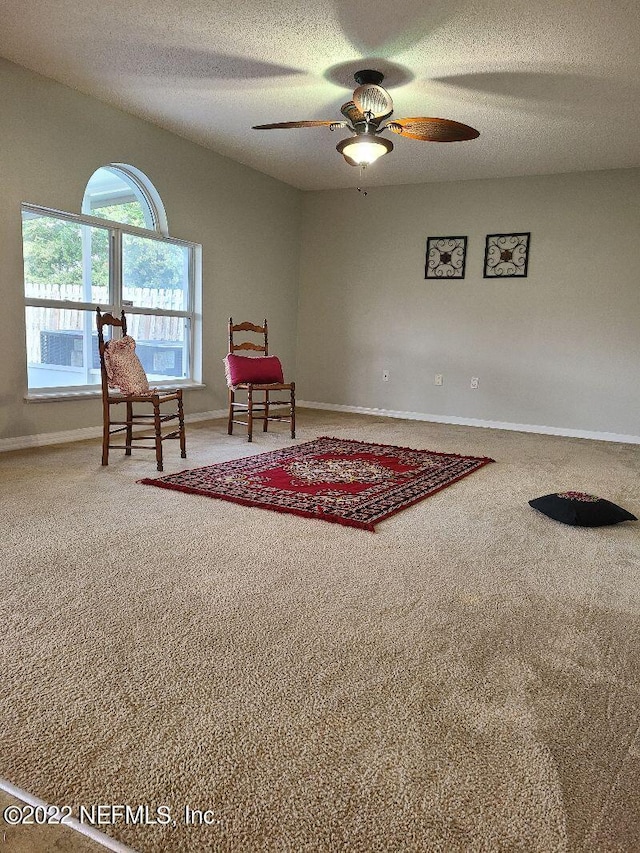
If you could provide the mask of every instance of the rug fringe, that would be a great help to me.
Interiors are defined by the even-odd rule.
[[[314,513],[303,510],[281,506],[229,496],[195,488],[182,486],[178,484],[168,483],[158,479],[146,478],[136,481],[138,483],[181,492],[188,494],[193,494],[238,504],[249,507],[255,507],[282,513],[297,515],[302,517],[335,523],[368,531],[375,532],[375,528],[373,524],[332,515],[328,513]]]
[[[364,444],[377,447],[389,448],[426,453],[432,453],[439,456],[443,456],[452,457],[469,460],[475,460],[482,461],[486,463],[491,462],[495,462],[495,460],[489,457],[481,457],[469,456],[460,454],[429,450],[427,449],[396,445],[391,445],[367,441],[362,441],[354,439],[342,438],[327,436],[321,436],[314,440],[315,441],[324,439],[332,441],[336,441],[347,442],[355,444]],[[304,445],[297,445],[299,447]]]

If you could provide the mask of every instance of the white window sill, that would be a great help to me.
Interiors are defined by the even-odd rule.
[[[102,395],[101,387],[97,386],[95,389],[63,390],[58,389],[50,391],[28,393],[23,399],[28,403],[54,402],[65,401],[76,401],[86,399],[101,399]],[[204,389],[206,385],[202,383],[191,382],[187,383],[184,382],[180,383],[157,384],[159,391],[180,388],[184,391],[195,389]]]

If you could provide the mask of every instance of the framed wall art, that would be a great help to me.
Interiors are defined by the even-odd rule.
[[[451,236],[449,237],[428,237],[427,242],[425,273],[425,279],[463,279],[465,275],[467,236]]]
[[[495,234],[487,235],[486,240],[484,268],[484,278],[503,277],[527,277],[530,239],[530,231],[525,233]]]

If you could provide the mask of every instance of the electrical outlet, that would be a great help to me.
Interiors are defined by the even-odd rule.
[[[475,377],[472,377],[470,381],[470,388],[476,390],[474,389],[478,389],[479,385],[479,378]]]
[[[384,382],[388,382],[390,377],[390,372],[388,369],[384,369],[382,373],[382,379]]]
[[[441,374],[436,374],[434,380],[434,384],[437,386],[442,386],[443,384],[443,375]]]

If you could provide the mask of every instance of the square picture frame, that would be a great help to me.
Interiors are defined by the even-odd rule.
[[[464,279],[465,275],[467,247],[467,236],[448,236],[446,237],[428,237],[426,249],[425,279],[437,279],[441,280],[456,279]]]
[[[496,234],[487,235],[486,239],[483,278],[527,277],[528,271],[529,253],[531,232],[517,232],[519,233]]]

